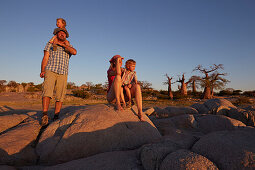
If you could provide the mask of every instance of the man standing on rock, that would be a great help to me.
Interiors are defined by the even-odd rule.
[[[69,58],[77,53],[76,49],[69,45],[66,40],[67,30],[62,28],[58,28],[56,32],[57,38],[56,42],[57,50],[53,51],[53,44],[48,42],[44,49],[44,56],[41,65],[41,70],[40,77],[45,79],[44,80],[42,92],[42,99],[43,113],[41,125],[44,126],[48,125],[48,111],[50,100],[53,96],[54,89],[56,93],[55,98],[56,98],[55,109],[55,114],[53,120],[59,119],[58,118],[62,105],[66,91],[67,79],[69,62]]]

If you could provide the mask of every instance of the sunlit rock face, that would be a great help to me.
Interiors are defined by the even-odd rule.
[[[111,151],[128,150],[137,148],[144,144],[159,140],[161,136],[157,129],[147,117],[145,122],[140,122],[137,116],[135,109],[129,109],[122,111],[116,111],[111,107],[101,104],[103,105],[86,106],[74,109],[75,110],[69,109],[66,114],[61,116],[60,120],[51,123],[43,133],[36,148],[36,152],[40,157],[40,164],[56,164],[65,162],[80,158],[88,157],[97,154]]]

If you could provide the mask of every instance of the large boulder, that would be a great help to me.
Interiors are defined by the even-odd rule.
[[[207,100],[204,102],[205,107],[209,109],[210,111],[214,111],[213,110],[217,112],[215,113],[219,112],[220,109],[224,109],[224,108],[228,110],[229,109],[234,108],[236,109],[237,107],[235,106],[229,101],[225,99],[217,98],[213,99]]]
[[[196,103],[192,105],[191,106],[191,107],[196,109],[197,110],[199,114],[208,114],[209,110],[204,104]]]
[[[173,152],[167,155],[161,164],[160,169],[161,170],[167,170],[171,169],[176,170],[188,170],[192,169],[211,170],[218,170],[218,169],[215,164],[206,158],[193,152],[186,150],[182,149],[175,152]]]
[[[16,170],[16,168],[11,166],[5,165],[0,165],[0,169],[3,170]]]
[[[66,163],[60,164],[53,166],[32,166],[22,167],[19,169],[26,170],[68,170],[72,169],[77,170],[75,169],[84,170],[130,170],[132,169],[137,170],[141,170],[143,169],[141,165],[140,165],[136,155],[137,150],[133,150],[129,151],[120,151],[108,152],[99,154],[86,158],[79,159],[71,161]]]
[[[0,164],[15,165],[28,165],[35,164],[37,159],[37,155],[35,153],[35,149],[33,148],[34,142],[36,139],[39,133],[41,127],[38,120],[31,117],[27,119],[22,123],[15,127],[0,135]]]
[[[197,115],[199,116],[194,116],[196,117],[197,127],[200,131],[207,134],[215,131],[232,130],[236,129],[238,127],[243,126],[247,126],[240,121],[230,118],[226,116],[220,115]]]
[[[24,114],[10,114],[6,115],[1,115],[0,118],[0,133],[4,131],[17,125],[27,118],[28,118],[28,115]]]
[[[198,111],[195,109],[191,107],[187,107],[173,106],[169,106],[162,109],[157,107],[153,108],[155,109],[155,114],[160,118],[164,118],[171,117],[179,115],[188,114],[198,114]]]
[[[153,142],[161,139],[161,135],[147,116],[144,115],[146,122],[140,122],[137,116],[137,113],[135,109],[129,109],[122,111],[114,111],[113,107],[102,104],[99,105],[79,107],[79,109],[70,110],[57,121],[51,123],[43,133],[36,148],[37,153],[40,157],[40,163],[51,165],[62,163],[81,158],[89,157],[90,156],[101,153],[122,150],[128,150],[138,148],[144,144]]]
[[[197,142],[196,142],[192,148],[192,151],[204,156],[209,159],[217,165],[219,169],[225,170],[232,169],[254,169],[255,165],[255,129],[251,127],[241,127],[236,130],[228,131],[221,131],[210,133],[204,136]]]
[[[239,108],[238,108],[235,106],[229,101],[225,99],[219,98],[214,98],[216,99],[211,99],[206,101],[202,104],[198,104],[198,103],[192,105],[192,107],[196,109],[200,114],[209,114],[220,115],[224,115],[229,117],[240,121],[247,125],[252,126],[254,126],[255,124],[255,111],[251,110],[247,110]]]
[[[167,130],[168,128],[172,128],[185,129],[193,129],[197,127],[197,123],[193,115],[188,114],[184,114],[184,115],[177,116],[169,118],[160,119],[156,119],[152,121],[159,130],[162,134],[162,135],[166,135],[169,134]]]
[[[194,143],[197,140],[202,136],[205,135],[197,129],[197,123],[194,117],[194,115],[185,114],[183,115],[177,116],[169,118],[159,119],[157,119],[153,120],[153,122],[160,132],[166,139],[171,141],[183,147],[184,148],[190,148]]]
[[[168,154],[177,150],[182,149],[182,147],[175,143],[169,140],[164,140],[158,143],[150,144],[145,145],[140,148],[140,159],[145,170],[152,170],[159,169],[160,165],[163,160]]]

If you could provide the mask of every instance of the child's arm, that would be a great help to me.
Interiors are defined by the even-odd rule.
[[[137,76],[135,71],[134,78],[134,83],[137,84],[138,84],[137,81]]]
[[[53,43],[57,36],[55,35],[48,41],[52,44]]]
[[[68,46],[70,46],[70,42],[67,40],[66,39],[65,44]]]

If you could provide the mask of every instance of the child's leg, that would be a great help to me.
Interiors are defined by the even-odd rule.
[[[128,106],[131,107],[131,93],[129,88],[127,87],[129,86],[126,86],[124,87],[128,98]]]
[[[54,39],[52,45],[53,43],[53,51],[56,51],[57,50],[57,46],[56,42],[57,44],[57,39],[56,38]]]
[[[126,104],[124,96],[123,87],[121,87],[121,91],[120,96],[123,103],[123,107],[126,108]]]
[[[55,35],[48,41],[51,43],[53,43],[57,36]]]
[[[70,42],[67,40],[66,39],[65,44],[68,46],[70,46]]]

